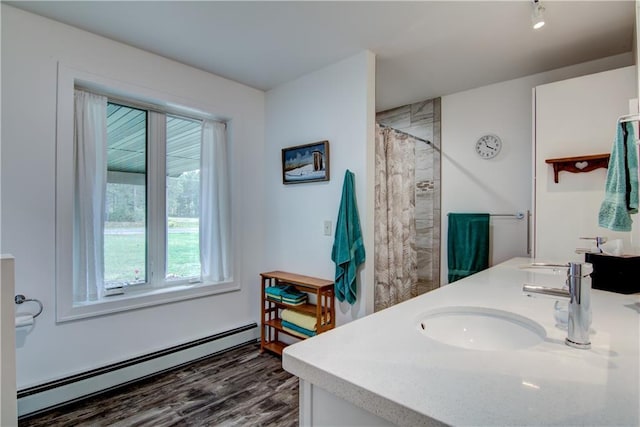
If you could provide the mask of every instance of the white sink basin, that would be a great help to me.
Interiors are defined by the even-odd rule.
[[[514,350],[530,347],[539,343],[545,339],[546,333],[543,327],[537,323],[522,316],[507,311],[478,307],[446,307],[429,311],[420,317],[418,323],[418,329],[421,334],[428,338],[448,345],[471,350],[493,351]]]

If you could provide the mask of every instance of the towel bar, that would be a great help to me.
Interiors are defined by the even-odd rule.
[[[514,214],[489,214],[490,217],[505,217],[514,218],[520,220],[526,218],[527,230],[527,241],[526,245],[527,249],[527,255],[531,254],[530,230],[530,225],[531,215],[529,209],[525,212],[527,213],[519,211]],[[449,214],[447,212],[447,217]]]
[[[24,295],[20,294],[19,294],[15,296],[14,300],[16,304],[22,304],[26,302],[34,302],[38,304],[39,306],[39,310],[35,315],[34,313],[33,318],[35,318],[41,314],[43,310],[43,306],[42,302],[37,299],[30,299],[32,298],[27,299]]]
[[[514,214],[489,214],[490,217],[510,217],[518,219],[522,219],[525,218],[525,213],[523,212],[518,212]],[[449,214],[448,212],[447,217]]]

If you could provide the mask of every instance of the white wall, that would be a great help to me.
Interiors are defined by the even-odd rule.
[[[535,258],[559,262],[584,260],[584,255],[574,253],[577,247],[589,248],[594,242],[580,241],[579,237],[605,236],[611,239],[623,239],[626,249],[631,250],[632,244],[639,248],[637,215],[633,216],[635,242],[631,241],[631,232],[621,233],[598,227],[598,214],[604,195],[607,169],[599,169],[586,173],[559,172],[559,183],[554,183],[553,168],[545,163],[546,159],[610,153],[616,133],[617,117],[629,113],[629,100],[636,97],[636,67],[633,66],[538,86],[535,91],[536,106],[535,181]]]
[[[16,292],[42,300],[45,308],[31,332],[17,338],[17,376],[19,389],[214,334],[258,320],[259,273],[262,269],[264,217],[258,208],[265,205],[260,182],[263,176],[264,112],[264,93],[140,50],[7,6],[2,4],[2,166],[1,170],[2,198],[1,249],[16,256]],[[243,223],[242,232],[233,242],[242,250],[241,270],[235,273],[242,286],[240,291],[60,324],[55,323],[54,276],[54,234],[56,102],[56,61],[106,78],[158,91],[194,104],[208,106],[206,110],[231,120],[231,152],[234,160],[233,173],[235,217]]]
[[[372,181],[367,159],[373,149],[374,103],[374,57],[369,51],[357,55],[266,92],[266,138],[264,187],[266,195],[264,205],[257,207],[266,219],[267,228],[264,248],[268,270],[282,270],[329,279],[334,279],[335,266],[330,259],[334,236],[323,236],[323,221],[330,219],[334,233],[345,171],[349,168],[355,175],[357,202],[366,245],[367,257],[365,270],[358,277],[359,293],[357,303],[352,307],[345,302],[337,307],[337,323],[341,324],[365,314],[367,304],[373,304],[373,279],[371,271],[373,262],[372,204]],[[281,148],[315,142],[328,139],[330,146],[330,181],[324,182],[290,185],[282,185],[281,168]]]
[[[633,62],[633,55],[629,53],[478,88],[442,97],[442,224],[441,269],[442,283],[447,283],[447,233],[448,229],[447,212],[470,212],[513,213],[532,209],[532,88],[541,84],[629,65]],[[527,256],[526,220],[492,218],[490,263],[495,264],[514,256]],[[474,152],[474,145],[477,139],[487,133],[494,133],[501,137],[503,144],[502,152],[493,160],[481,160]]]

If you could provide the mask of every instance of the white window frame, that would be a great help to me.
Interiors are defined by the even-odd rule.
[[[73,257],[73,176],[74,170],[73,153],[74,89],[78,86],[118,99],[129,99],[140,105],[147,105],[152,109],[161,109],[168,114],[214,120],[230,122],[209,112],[206,107],[172,95],[103,77],[65,65],[58,62],[57,96],[56,169],[55,244],[56,248],[56,275],[55,279],[56,295],[56,322],[69,321],[217,294],[240,290],[240,282],[235,279],[239,270],[240,250],[233,236],[239,235],[238,223],[232,213],[231,236],[232,245],[231,254],[234,275],[228,280],[221,282],[209,282],[189,283],[185,281],[171,281],[165,286],[153,286],[158,283],[151,280],[152,286],[139,285],[128,287],[124,295],[108,296],[94,302],[78,304],[73,302],[73,277],[72,273]],[[152,236],[165,236],[164,224],[166,220],[166,210],[147,205],[149,224],[163,229],[159,235],[157,230],[149,233],[149,251],[165,245],[154,245]],[[165,172],[165,164],[160,168],[154,168],[156,174]],[[162,201],[166,197],[164,189],[155,191],[161,192]],[[230,176],[231,194],[233,194],[233,180]],[[235,211],[235,202],[232,200],[231,213]],[[166,129],[155,129],[165,134]]]

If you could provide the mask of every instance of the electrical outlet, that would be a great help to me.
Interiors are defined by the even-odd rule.
[[[332,232],[332,222],[328,220],[325,220],[324,223],[323,227],[324,235],[327,236],[331,236]]]

